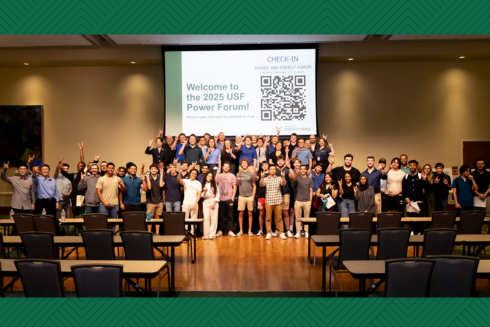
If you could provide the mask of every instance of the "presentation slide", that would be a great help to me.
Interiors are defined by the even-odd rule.
[[[294,132],[300,135],[317,134],[316,99],[316,49],[281,49],[277,50],[169,51],[165,52],[165,70],[166,134],[176,135],[180,133],[202,135],[207,132],[213,135],[223,131],[226,135],[263,134],[275,134],[278,129],[281,135],[288,135]]]

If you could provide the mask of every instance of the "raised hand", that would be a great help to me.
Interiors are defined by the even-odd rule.
[[[208,155],[211,151],[211,149],[209,146],[207,149],[207,150]]]
[[[473,175],[470,174],[468,177],[472,182],[474,179]]]
[[[323,135],[322,137],[326,142],[328,135],[323,134],[321,134]]]
[[[357,188],[357,185],[354,185],[354,191],[356,195],[358,190]]]
[[[6,164],[4,161],[3,168],[4,169],[8,169],[9,167],[9,160]]]
[[[191,167],[195,167],[197,163],[198,162],[192,162],[192,163]]]
[[[83,181],[85,178],[87,174],[88,173],[84,172],[82,173],[81,174],[81,180]]]
[[[144,169],[145,165],[145,163],[141,163],[141,168]]]
[[[342,182],[341,178],[338,182],[340,188],[342,186]]]
[[[264,178],[265,176],[265,172],[262,171],[261,174],[261,178]]]
[[[436,177],[436,180],[435,178],[434,183],[436,183],[436,184],[440,181],[438,177]],[[445,179],[444,180],[445,182]]]
[[[159,136],[163,136],[163,131],[164,133],[163,129],[160,129],[158,135]]]
[[[333,143],[329,143],[329,147],[332,148],[333,148]]]
[[[164,169],[163,168],[159,170],[161,175],[165,174],[164,173]]]
[[[448,179],[444,178],[443,184],[444,183],[446,186],[448,183]]]
[[[215,142],[217,142],[219,138],[218,134],[217,136],[216,134],[214,137]]]
[[[118,180],[118,185],[121,186],[123,185],[123,183],[121,179],[119,177]]]
[[[33,159],[34,161],[35,155],[32,155],[32,158],[29,154],[28,159],[28,164],[32,163]],[[83,142],[82,145],[83,147]]]
[[[58,157],[58,162],[60,165],[63,161],[64,157]]]
[[[148,148],[149,146],[150,148],[153,143],[153,139],[149,140]]]
[[[78,143],[79,149],[83,149],[84,146],[82,141],[81,143]]]
[[[281,170],[281,177],[284,178],[285,178],[285,174],[283,170]]]
[[[94,161],[99,161],[100,155],[99,153],[99,155],[95,155],[94,157]]]
[[[422,172],[421,175],[422,178],[425,179],[427,178],[427,175],[426,174]]]
[[[277,134],[275,135],[279,136],[280,134],[280,130],[277,130],[276,132]]]
[[[177,164],[178,162],[179,161],[175,158],[173,161],[174,164]]]

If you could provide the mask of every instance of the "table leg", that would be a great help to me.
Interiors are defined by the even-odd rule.
[[[194,240],[192,241],[194,242],[193,251],[194,251],[192,263],[193,265],[196,261],[196,241],[197,237],[194,235],[193,236]],[[197,230],[198,226],[199,225],[195,224],[194,230],[194,234],[198,234],[197,233]]]
[[[360,278],[359,281],[359,296],[362,297],[364,296],[365,288],[365,280],[364,278]]]
[[[307,243],[308,241],[308,261],[311,265],[312,261],[311,256],[311,235],[309,235],[308,239]],[[309,226],[308,229],[309,230],[310,230]]]
[[[148,296],[151,297],[152,297],[151,282],[151,278],[148,278]]]
[[[175,289],[174,280],[175,272],[175,258],[174,251],[175,247],[173,246],[171,246],[171,255],[170,259],[171,267],[171,273],[170,280],[169,295],[171,295],[174,293]]]
[[[326,293],[326,254],[326,246],[322,246],[322,291],[325,296]]]

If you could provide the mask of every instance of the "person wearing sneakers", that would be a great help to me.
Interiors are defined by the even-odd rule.
[[[307,175],[307,169],[306,165],[301,165],[300,170],[300,174],[294,179],[297,183],[297,192],[295,202],[295,206],[296,228],[297,232],[294,237],[297,239],[301,237],[300,231],[301,229],[301,217],[309,218],[314,185],[312,178]],[[304,216],[301,215],[304,213]]]
[[[286,161],[283,156],[278,156],[276,159],[277,167],[276,172],[276,176],[280,177],[283,172],[286,180],[286,185],[281,187],[282,197],[283,197],[282,208],[282,215],[287,231],[286,233],[287,237],[293,237],[293,231],[294,220],[293,222],[294,217],[290,217],[289,213],[291,193],[290,179],[294,179],[296,175],[293,169],[289,169],[286,165]]]
[[[204,175],[204,178],[202,184],[202,198],[204,199],[203,204],[203,219],[204,217],[203,226],[203,240],[211,239],[215,239],[216,235],[217,225],[218,221],[219,203],[219,190],[214,178],[213,173],[209,172]]]
[[[257,236],[263,235],[265,208],[266,189],[265,186],[260,186],[260,182],[257,173],[262,174],[260,173],[264,172],[266,178],[269,174],[269,163],[265,160],[260,163],[260,170],[256,169],[254,171],[254,175],[256,183],[257,197],[257,209],[259,212],[259,226],[260,228],[257,234]]]
[[[219,173],[219,169],[216,173],[215,179],[219,189],[220,198],[219,207],[218,230],[217,237],[224,235],[222,234],[227,234],[232,237],[236,236],[233,231],[234,226],[233,209],[233,204],[236,193],[237,187],[237,181],[235,175],[230,173],[230,162],[224,162],[222,166],[223,173]]]
[[[183,167],[177,177],[177,182],[184,187],[184,197],[183,202],[182,209],[185,213],[185,219],[198,219],[198,205],[201,195],[202,189],[202,185],[197,179],[198,172],[197,169],[192,169],[189,173],[189,179],[182,179]],[[191,225],[191,234],[194,234],[194,225]],[[187,230],[187,224],[186,227]]]
[[[266,186],[266,225],[267,233],[266,240],[270,240],[271,236],[277,236],[277,233],[272,234],[271,225],[272,214],[274,213],[274,215],[276,226],[279,230],[279,235],[281,239],[285,240],[286,236],[284,233],[284,229],[282,215],[282,200],[281,186],[286,186],[285,172],[281,173],[281,177],[276,176],[276,166],[269,166],[269,176],[265,178],[265,174],[263,171],[261,174],[260,186]]]
[[[239,189],[238,205],[239,217],[239,224],[240,230],[237,236],[243,236],[243,217],[246,206],[248,210],[248,217],[249,223],[248,230],[248,234],[251,238],[253,235],[252,231],[253,217],[253,206],[256,190],[256,186],[254,181],[254,177],[255,173],[248,170],[249,163],[248,159],[242,159],[240,162],[241,171],[237,174],[237,178]]]

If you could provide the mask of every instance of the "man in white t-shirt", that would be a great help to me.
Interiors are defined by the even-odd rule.
[[[197,179],[198,172],[197,169],[192,169],[189,174],[189,179],[182,179],[181,177],[183,170],[180,171],[177,178],[177,182],[184,186],[184,198],[183,202],[182,209],[186,214],[186,219],[194,219],[198,218],[198,204],[201,197],[202,185]],[[191,233],[194,234],[194,224],[191,228]]]

